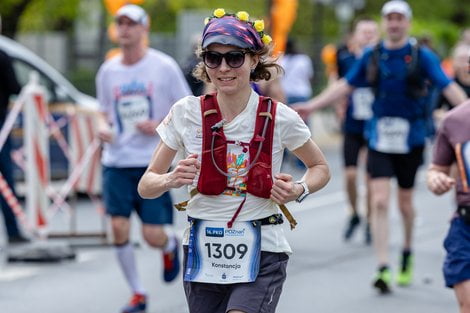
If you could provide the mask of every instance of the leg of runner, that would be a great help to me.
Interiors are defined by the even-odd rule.
[[[457,298],[459,305],[460,309],[460,313],[470,313],[470,280],[466,280],[453,286],[455,294]]]
[[[146,292],[138,275],[133,246],[129,241],[130,225],[130,220],[125,217],[120,217],[114,216],[111,221],[116,249],[117,258],[122,271],[133,293],[131,299],[127,305],[123,308],[121,312],[124,313],[138,312],[145,311],[146,307]]]
[[[366,180],[366,218],[365,239],[365,243],[369,246],[372,242],[371,217],[371,210],[372,212],[371,205],[371,197],[372,193],[370,191],[370,178],[368,174],[366,172],[365,182]]]
[[[177,277],[180,269],[179,254],[179,245],[171,226],[173,222],[172,201],[171,196],[168,192],[163,194],[159,197],[154,199],[143,199],[136,194],[139,200],[138,213],[143,224],[143,236],[149,245],[162,250],[163,262],[163,280],[166,282],[171,282]],[[144,173],[140,173],[140,177]]]
[[[178,241],[174,235],[167,233],[162,225],[144,224],[143,229],[143,236],[147,243],[154,248],[162,249],[163,256],[163,260],[164,276],[163,274],[164,281],[168,282],[172,281],[177,277],[180,268],[178,252],[179,246]]]
[[[398,272],[397,281],[398,285],[405,286],[409,285],[412,281],[413,267],[413,257],[411,253],[412,249],[412,242],[413,230],[415,214],[413,204],[412,205],[413,188],[406,189],[402,188],[398,188],[398,203],[402,217],[404,234],[404,240],[403,249],[401,257],[399,273]]]
[[[375,178],[371,180],[372,206],[371,218],[372,226],[372,232],[374,239],[374,246],[379,266],[378,271],[373,284],[382,293],[388,293],[390,290],[391,277],[390,270],[388,267],[389,260],[388,247],[389,234],[388,217],[388,211],[390,196],[390,178]]]
[[[345,176],[345,187],[347,194],[349,206],[351,213],[344,234],[344,240],[349,240],[353,235],[360,223],[360,219],[358,207],[357,168],[359,156],[362,149],[365,143],[361,135],[345,133],[343,141],[343,157]]]
[[[345,168],[345,181],[348,200],[349,204],[349,208],[351,209],[351,215],[348,222],[344,235],[344,240],[349,240],[360,223],[360,218],[358,213],[357,202],[357,188],[356,184],[357,174],[357,166],[349,166]]]

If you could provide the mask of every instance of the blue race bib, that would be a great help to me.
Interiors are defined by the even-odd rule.
[[[251,282],[255,281],[259,271],[260,258],[261,254],[261,228],[259,222],[235,222],[231,228],[228,228],[226,222],[218,221],[220,222],[194,219],[191,223],[186,271],[184,274],[184,280],[187,281],[222,284],[227,284]]]

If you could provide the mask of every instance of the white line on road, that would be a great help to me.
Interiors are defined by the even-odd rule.
[[[0,281],[3,282],[7,282],[16,280],[24,278],[30,277],[38,273],[38,269],[37,268],[29,267],[13,268],[9,267],[7,271],[0,272]]]

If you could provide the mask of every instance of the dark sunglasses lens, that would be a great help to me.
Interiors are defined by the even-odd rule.
[[[223,56],[219,53],[215,52],[211,52],[209,51],[204,53],[204,58],[203,58],[205,65],[209,67],[210,68],[215,68],[219,66],[221,64]]]
[[[225,59],[228,65],[233,68],[238,68],[242,66],[244,62],[245,58],[245,54],[243,52],[237,51],[233,51],[225,54]]]

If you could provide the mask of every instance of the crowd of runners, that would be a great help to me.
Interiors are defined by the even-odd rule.
[[[413,282],[415,211],[413,197],[417,172],[424,163],[423,157],[428,142],[433,142],[433,158],[427,173],[427,185],[434,194],[442,194],[452,189],[456,191],[455,211],[445,243],[447,254],[443,269],[446,285],[454,289],[462,313],[470,313],[470,103],[466,100],[470,90],[469,58],[470,46],[464,35],[454,50],[455,66],[451,77],[443,69],[439,59],[433,51],[410,36],[413,11],[406,1],[392,0],[382,6],[380,23],[370,18],[358,18],[348,40],[335,50],[335,71],[330,72],[329,86],[310,100],[311,90],[308,85],[297,94],[280,90],[279,80],[289,63],[270,57],[273,44],[262,19],[253,19],[247,11],[227,12],[219,7],[207,19],[196,50],[200,62],[194,67],[193,76],[204,83],[207,93],[199,97],[193,96],[182,71],[171,57],[144,44],[149,31],[149,16],[140,6],[129,4],[119,9],[115,16],[120,54],[109,59],[101,66],[96,77],[97,97],[100,104],[99,138],[103,141],[103,196],[107,212],[110,216],[116,257],[130,289],[132,299],[122,308],[121,313],[146,312],[148,295],[138,273],[133,246],[130,242],[130,215],[136,211],[142,223],[142,236],[149,245],[162,251],[164,281],[171,282],[181,274],[189,312],[234,313],[275,312],[285,280],[289,257],[295,257],[284,232],[284,222],[294,229],[297,222],[285,205],[293,200],[301,204],[306,197],[324,187],[330,179],[329,164],[312,137],[307,121],[315,111],[334,104],[341,113],[343,141],[344,188],[350,213],[342,237],[348,242],[362,225],[364,242],[374,248],[377,267],[370,273],[371,284],[381,295],[392,292],[392,285],[407,286]],[[396,197],[403,227],[400,262],[392,265],[389,254],[389,232],[390,200]],[[174,209],[170,191],[183,186],[188,188],[188,200],[175,206],[180,210],[185,210],[188,222],[183,238],[178,238],[172,228]],[[294,155],[303,173],[298,181],[282,165],[285,149]],[[435,122],[434,110],[445,102],[450,112],[440,119],[437,134],[430,125]],[[364,213],[359,207],[359,185],[366,186]],[[23,238],[15,229],[10,238]],[[314,71],[303,71],[307,81]],[[394,179],[397,184],[396,194],[392,194]],[[362,184],[357,177],[365,177]]]

